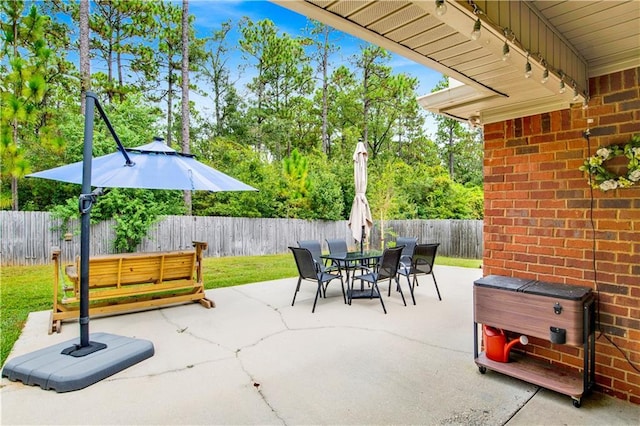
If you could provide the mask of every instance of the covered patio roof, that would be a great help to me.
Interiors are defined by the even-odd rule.
[[[422,96],[417,100],[427,110],[465,121],[483,124],[566,108],[572,103],[588,101],[588,78],[640,66],[640,3],[634,0],[586,1],[545,0],[517,1],[386,0],[381,1],[331,0],[272,0],[277,4],[408,58],[463,83],[442,91]],[[479,19],[479,38],[471,34]],[[446,11],[436,10],[440,2],[446,6]],[[504,59],[505,45],[510,54]],[[546,69],[549,77],[543,82]],[[530,68],[530,76],[524,76]]]

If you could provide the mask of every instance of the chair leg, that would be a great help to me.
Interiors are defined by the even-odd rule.
[[[315,295],[314,302],[312,309],[312,313],[316,312],[315,311],[316,304],[319,297],[322,293],[322,288],[323,286],[321,282],[319,280],[318,283],[318,287]]]
[[[437,293],[438,297],[440,301],[442,300],[440,294],[436,279],[435,275],[432,270],[431,274],[434,282],[434,283]]]
[[[353,288],[353,281],[356,281],[352,279],[350,282],[347,279],[347,304],[350,305],[351,305],[352,300]]]
[[[376,282],[374,282],[372,286],[372,295],[375,288],[376,292],[377,291],[379,299],[381,303],[384,313],[387,314],[386,308],[383,301],[383,298],[379,290],[378,286]]]
[[[412,294],[413,295],[415,288],[418,284],[417,275],[415,272],[413,275],[413,279],[410,285],[410,287]]]
[[[344,287],[344,282],[341,275],[340,276],[341,286],[343,297],[344,302],[345,304],[347,303],[345,290]]]
[[[394,279],[395,279],[398,290],[400,293],[405,307],[406,305],[406,301],[402,290],[398,279],[396,274],[395,278],[390,278],[389,281],[389,288],[391,287],[392,281]]]
[[[295,301],[297,294],[298,290],[299,292],[301,282],[302,280],[303,279],[299,278],[294,294],[294,295],[291,306],[294,306]]]
[[[410,292],[412,299],[414,305],[416,305],[416,303],[414,293],[414,289],[411,283],[411,281],[409,277],[409,275],[407,275],[407,280]]]

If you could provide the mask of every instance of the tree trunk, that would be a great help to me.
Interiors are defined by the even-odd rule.
[[[108,82],[108,86],[107,95],[109,103],[111,103],[114,95],[113,90],[113,40],[110,38],[109,42],[107,66],[108,68],[108,76],[107,80]]]
[[[327,77],[328,72],[329,40],[329,28],[325,26],[324,31],[323,58],[322,56],[322,71],[323,75],[322,79],[322,127],[321,131],[322,137],[322,147],[325,154],[329,155],[330,151],[328,128],[328,75]]]
[[[448,158],[448,162],[449,174],[451,179],[454,180],[454,129],[452,125],[449,129],[449,141]]]
[[[81,112],[83,116],[85,114],[86,100],[86,92],[90,90],[91,86],[90,69],[89,42],[89,19],[90,11],[89,0],[80,0],[80,13],[79,17],[80,33],[80,62],[81,84]]]
[[[188,0],[183,0],[182,3],[182,87],[182,152],[186,153],[190,153],[190,139],[189,130],[190,126],[189,113],[189,23]],[[192,206],[191,191],[187,189],[184,193],[184,201],[187,215],[192,215]]]
[[[12,210],[17,211],[19,210],[18,189],[18,180],[16,176],[12,172],[11,179],[11,188]],[[14,24],[13,28],[13,58],[18,58],[18,49],[17,42],[19,33],[18,29],[18,25]],[[19,147],[18,134],[18,120],[16,116],[13,121],[13,130],[12,128],[13,136],[13,142],[16,148]],[[19,99],[19,92],[15,94],[17,99]],[[20,89],[16,89],[16,93],[17,91]]]
[[[169,58],[168,73],[169,71],[168,80],[167,107],[167,129],[166,140],[167,146],[172,147],[172,106],[173,98],[172,94],[173,90],[173,83],[171,62],[171,58]]]
[[[118,90],[120,103],[124,101],[124,97],[123,88],[124,84],[123,79],[123,73],[120,48],[116,53],[116,65],[118,77]],[[120,30],[118,30],[116,41],[117,45],[119,46],[121,42]]]

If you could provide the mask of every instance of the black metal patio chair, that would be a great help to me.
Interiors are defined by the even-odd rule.
[[[298,247],[289,247],[293,254],[299,274],[299,278],[297,283],[292,302],[292,306],[294,306],[297,294],[300,289],[301,281],[306,280],[317,283],[317,287],[312,310],[312,314],[315,310],[316,304],[319,296],[326,297],[326,289],[329,282],[335,279],[339,279],[341,283],[342,294],[344,302],[347,303],[343,280],[341,275],[333,274],[325,272],[320,268],[320,264],[314,260],[312,254],[309,249]]]
[[[412,286],[410,281],[412,258],[417,242],[417,237],[396,237],[396,246],[404,246],[402,252],[398,269],[398,274],[406,277],[410,291],[410,292],[414,306],[416,303]]]
[[[429,244],[417,244],[413,253],[411,267],[409,272],[413,275],[413,280],[411,286],[412,293],[415,286],[419,285],[417,277],[419,275],[431,275],[433,279],[438,298],[440,301],[442,300],[433,269],[439,243],[433,243]]]
[[[399,284],[397,271],[403,246],[391,248],[385,249],[379,262],[372,271],[366,274],[358,275],[353,277],[349,291],[349,305],[353,298],[379,298],[385,314],[387,313],[379,288],[378,283],[385,280],[389,280],[389,297],[391,289],[391,281],[395,280],[397,288],[401,295],[404,304],[406,307],[406,302],[401,288]],[[371,288],[365,290],[353,291],[353,281],[360,280],[371,284]]]
[[[323,272],[329,272],[337,271],[339,267],[332,265],[327,266],[324,261],[321,257],[322,253],[321,243],[317,240],[301,240],[297,242],[299,247],[308,249],[311,253],[314,261],[318,264]]]
[[[346,240],[342,239],[326,239],[326,240],[330,254],[343,253],[348,253],[348,248]],[[335,261],[334,265],[338,267],[343,271],[346,271],[348,281],[349,274],[360,267],[359,262],[347,261]]]

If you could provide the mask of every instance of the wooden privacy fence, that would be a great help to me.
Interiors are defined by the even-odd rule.
[[[136,251],[143,252],[180,250],[192,247],[192,240],[208,242],[208,248],[203,254],[208,257],[275,254],[287,252],[289,245],[297,245],[298,240],[315,239],[321,241],[326,250],[325,238],[345,238],[352,247],[358,246],[352,238],[346,221],[310,221],[295,219],[245,218],[185,216],[166,216],[153,226]],[[61,221],[53,218],[49,212],[26,212],[0,211],[0,264],[4,266],[45,264],[51,261],[52,247],[60,247],[63,262],[72,261],[80,252],[79,221],[71,221],[68,226],[70,240],[66,241],[64,231],[60,230]],[[416,236],[419,242],[440,242],[439,255],[480,259],[482,255],[482,220],[400,220],[384,222],[385,244],[395,240],[395,236]],[[114,254],[115,221],[105,221],[91,226],[90,255]],[[376,223],[371,232],[370,248],[381,248],[380,224]]]

